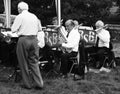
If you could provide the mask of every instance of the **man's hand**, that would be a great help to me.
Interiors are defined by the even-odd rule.
[[[11,32],[7,32],[7,36],[12,37],[18,37],[17,33],[15,32],[16,33]]]

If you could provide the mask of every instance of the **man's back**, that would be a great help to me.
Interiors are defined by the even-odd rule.
[[[26,10],[23,11],[23,12],[18,15],[15,19],[15,24],[14,22],[12,27],[13,28],[11,28],[13,32],[16,31],[17,31],[18,36],[23,35],[37,35],[38,30],[39,28],[38,29],[39,24],[39,20],[38,19],[35,15],[31,13]]]
[[[20,31],[24,31],[25,36],[26,35],[29,34],[32,35],[36,35],[38,31],[38,21],[37,17],[33,14],[27,11],[22,11],[24,12],[20,14],[21,19],[22,17],[22,22]],[[28,33],[28,32],[29,32],[30,33]]]
[[[99,42],[98,47],[105,47],[109,48],[110,36],[109,31],[108,31],[104,29],[103,28],[99,34],[98,33],[99,38]]]

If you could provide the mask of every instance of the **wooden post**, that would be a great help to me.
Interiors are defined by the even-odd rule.
[[[61,0],[55,0],[56,5],[56,9],[58,21],[58,26],[62,25],[61,24]]]
[[[5,13],[6,17],[6,22],[5,22],[6,24],[6,28],[10,28],[11,18],[10,20],[11,10],[11,0],[4,0]]]

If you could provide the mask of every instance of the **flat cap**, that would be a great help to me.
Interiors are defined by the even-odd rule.
[[[100,27],[104,27],[104,25],[103,21],[99,20],[98,20],[95,25],[95,26]]]
[[[28,10],[28,4],[24,2],[20,2],[18,5],[18,9],[19,8],[22,10]]]

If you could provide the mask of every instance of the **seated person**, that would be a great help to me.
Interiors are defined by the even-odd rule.
[[[85,49],[85,53],[87,53],[86,56],[87,57],[88,53],[96,53],[96,55],[94,55],[97,62],[98,61],[99,62],[97,67],[99,70],[102,66],[103,68],[104,63],[103,65],[104,61],[104,53],[109,51],[110,45],[109,46],[110,42],[110,34],[108,30],[104,29],[104,25],[103,21],[99,20],[98,20],[95,25],[96,27],[96,31],[95,29],[97,36],[96,46],[94,47]],[[86,58],[87,59],[88,61],[88,58]]]
[[[79,44],[80,39],[80,35],[78,31],[78,29],[75,29],[75,25],[73,20],[70,19],[66,21],[65,24],[66,28],[68,32],[67,37],[66,35],[67,39],[67,42],[63,43],[62,42],[62,46],[61,44],[62,48],[66,49],[66,52],[65,50],[64,50],[61,56],[61,66],[60,70],[63,75],[63,78],[66,78],[69,71],[68,69],[69,63],[69,59],[70,57],[74,57],[77,56]],[[68,48],[70,50],[67,51]]]
[[[98,39],[99,37],[98,44],[97,53],[98,61],[100,62],[98,68],[101,68],[103,65],[104,55],[103,57],[104,53],[109,51],[110,45],[109,46],[110,42],[110,35],[109,31],[103,28],[104,27],[104,23],[100,20],[96,22],[95,27],[96,25],[96,30],[95,30],[97,34]]]

